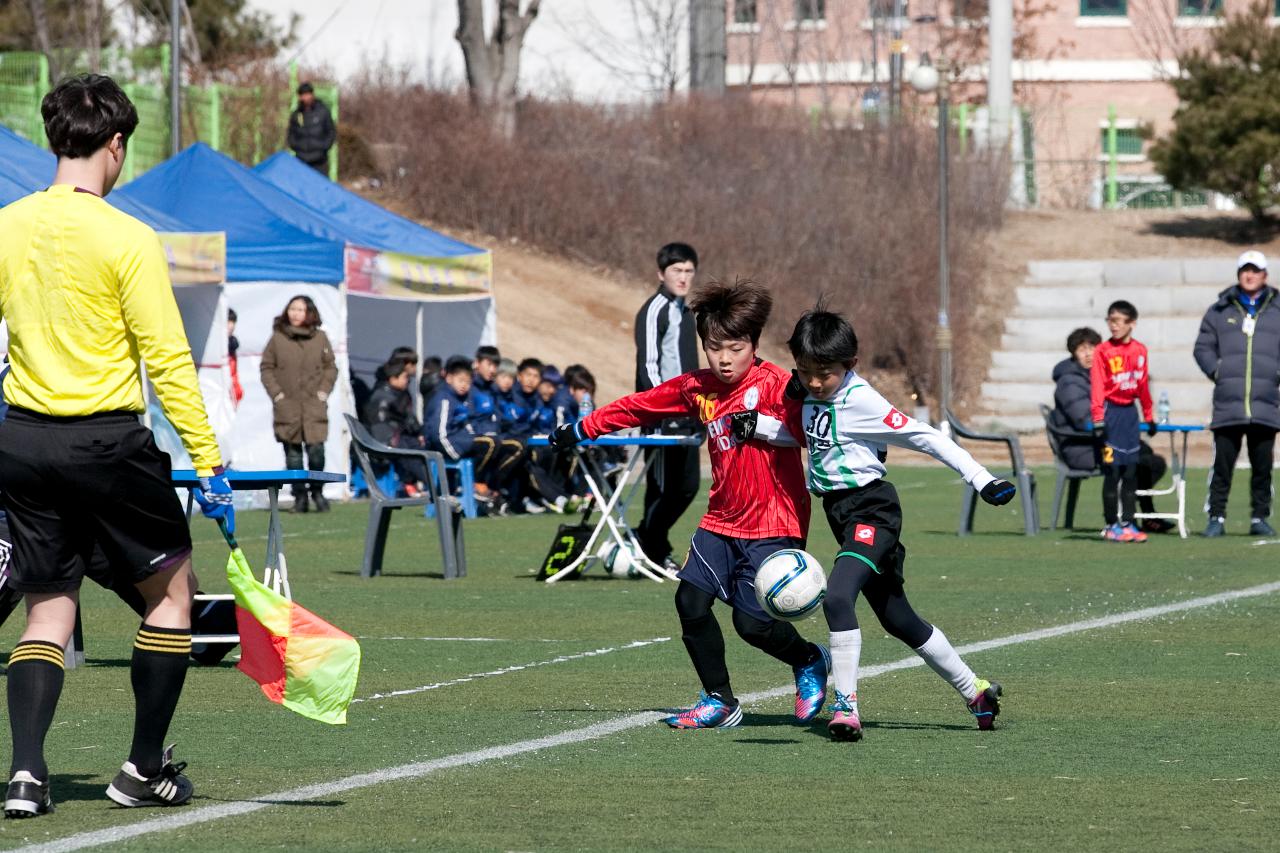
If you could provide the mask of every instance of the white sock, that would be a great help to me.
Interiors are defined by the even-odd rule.
[[[830,651],[832,658],[832,678],[835,690],[856,700],[857,680],[862,640],[861,629],[854,629],[846,631],[831,631],[830,636]]]
[[[977,697],[976,677],[972,670],[965,664],[941,630],[935,626],[928,640],[915,650],[933,670],[960,692],[967,703]]]

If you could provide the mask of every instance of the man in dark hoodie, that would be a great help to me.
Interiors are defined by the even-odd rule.
[[[1054,406],[1050,419],[1057,428],[1081,433],[1078,437],[1063,436],[1060,443],[1063,461],[1074,469],[1088,470],[1098,466],[1098,446],[1092,436],[1090,409],[1090,372],[1096,346],[1102,341],[1099,333],[1087,326],[1073,331],[1067,338],[1067,350],[1071,355],[1054,366],[1052,375],[1055,383]],[[1140,445],[1136,477],[1138,490],[1150,490],[1167,470],[1167,462],[1143,441]],[[1144,531],[1162,533],[1175,527],[1166,519],[1146,519],[1141,526]],[[1142,513],[1155,513],[1152,498],[1143,495],[1138,501]]]
[[[1209,520],[1203,535],[1216,538],[1225,534],[1225,512],[1236,460],[1246,440],[1252,472],[1250,488],[1252,513],[1248,535],[1274,537],[1277,533],[1267,521],[1271,507],[1275,436],[1280,427],[1280,311],[1276,289],[1267,285],[1267,259],[1261,252],[1253,250],[1242,253],[1237,262],[1237,283],[1223,291],[1204,316],[1194,348],[1194,357],[1202,372],[1214,382],[1212,421],[1210,427],[1214,435],[1215,458],[1209,486],[1208,507]]]

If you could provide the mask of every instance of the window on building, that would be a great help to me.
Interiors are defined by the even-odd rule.
[[[736,24],[749,24],[753,25],[758,23],[757,4],[756,0],[734,0],[733,5],[733,22]]]
[[[1110,16],[1123,17],[1127,15],[1127,0],[1080,0],[1080,16]],[[1177,0],[1177,2],[1189,2],[1189,0]]]
[[[825,0],[795,0],[795,20],[799,22],[812,21],[825,21]]]
[[[1119,157],[1143,155],[1144,141],[1141,130],[1136,127],[1116,127],[1116,152]],[[1100,129],[1100,141],[1101,151],[1104,156],[1109,155],[1108,146],[1108,130],[1105,126]]]
[[[954,0],[954,17],[961,20],[980,21],[988,17],[989,9],[989,0]]]
[[[1223,0],[1175,0],[1178,4],[1178,15],[1183,16],[1193,17],[1204,16],[1217,16],[1223,13]]]
[[[870,4],[869,9],[871,18],[883,20],[890,19],[894,16],[895,0],[870,0]],[[908,0],[900,0],[902,17],[905,19],[910,19]],[[985,8],[987,0],[981,0]]]

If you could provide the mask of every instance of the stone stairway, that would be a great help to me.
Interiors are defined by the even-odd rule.
[[[1169,395],[1172,421],[1183,423],[1207,423],[1211,413],[1212,384],[1199,372],[1191,353],[1204,311],[1234,279],[1234,258],[1084,261],[1042,261],[1029,263],[1027,276],[1016,289],[1013,312],[1004,319],[1004,328],[972,419],[976,427],[1034,433],[1044,428],[1038,405],[1053,405],[1052,368],[1067,355],[1064,341],[1075,327],[1090,326],[1105,339],[1108,335],[1104,317],[1108,304],[1121,298],[1132,302],[1140,313],[1134,336],[1147,346],[1150,354],[1152,398],[1157,401],[1162,390]]]

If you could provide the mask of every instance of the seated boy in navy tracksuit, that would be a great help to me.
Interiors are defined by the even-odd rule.
[[[510,461],[507,470],[500,470],[501,462],[506,461],[499,452],[499,441],[496,435],[478,435],[473,424],[473,414],[468,405],[472,380],[472,363],[464,356],[453,356],[446,363],[443,380],[433,395],[424,420],[423,433],[429,448],[440,452],[453,462],[465,458],[473,460],[476,485],[476,497],[488,503],[493,501],[495,495],[490,485],[510,474]]]
[[[495,382],[503,441],[519,441],[524,451],[513,488],[520,492],[518,501],[512,500],[513,505],[523,506],[526,512],[539,513],[547,509],[564,513],[571,502],[562,482],[551,469],[534,461],[537,449],[527,447],[528,437],[543,431],[538,428],[540,399],[537,389],[542,377],[542,363],[536,359],[525,359],[518,366],[505,358],[500,364]]]

